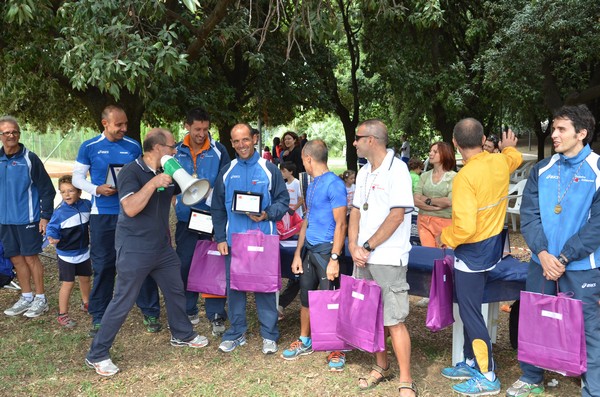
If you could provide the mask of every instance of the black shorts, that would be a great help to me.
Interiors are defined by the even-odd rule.
[[[302,307],[309,307],[308,298],[308,291],[317,289],[322,290],[328,290],[332,289],[337,285],[339,288],[339,278],[332,282],[327,279],[326,269],[319,265],[315,256],[318,255],[308,250],[303,260],[303,272],[300,276],[300,298]],[[328,252],[326,255],[322,255],[327,264],[329,261],[330,255]]]
[[[4,247],[4,256],[8,258],[16,256],[31,256],[39,254],[42,250],[42,235],[39,231],[39,221],[25,225],[0,225],[0,239]]]
[[[67,262],[60,258],[58,258],[59,281],[74,282],[76,276],[83,276],[90,277],[92,274],[92,270],[91,261],[92,260],[88,259],[80,263],[73,263]]]

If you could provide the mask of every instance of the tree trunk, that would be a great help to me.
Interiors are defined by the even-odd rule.
[[[122,90],[121,99],[118,103],[108,93],[103,93],[95,87],[89,87],[84,92],[76,91],[85,106],[88,110],[93,121],[95,121],[99,131],[103,131],[104,128],[101,122],[102,116],[102,112],[106,106],[113,104],[120,106],[123,108],[128,118],[128,128],[127,135],[131,138],[141,143],[140,135],[141,127],[141,122],[145,107],[142,100],[138,94],[132,94],[125,90]]]
[[[220,137],[219,142],[224,145],[231,159],[235,159],[235,151],[231,143],[231,130],[234,126],[228,123],[223,123],[219,128],[219,135]]]

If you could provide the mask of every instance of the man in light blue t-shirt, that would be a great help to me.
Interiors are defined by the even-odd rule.
[[[331,289],[339,280],[340,269],[339,262],[339,257],[342,253],[346,232],[346,223],[347,201],[345,183],[336,175],[327,168],[328,152],[326,144],[321,140],[308,141],[302,150],[302,160],[307,173],[315,179],[308,187],[306,196],[307,212],[299,237],[298,244],[292,263],[292,272],[300,275],[301,322],[300,337],[286,350],[280,355],[287,360],[296,360],[299,356],[309,354],[313,352],[310,334],[310,319],[308,297],[308,291],[317,289],[326,290]],[[339,371],[343,370],[345,362],[344,352],[332,352],[328,358],[329,368],[333,371]]]
[[[92,207],[90,219],[90,252],[94,275],[88,310],[92,318],[92,327],[89,336],[94,337],[100,327],[101,320],[107,307],[113,296],[116,268],[115,233],[117,220],[120,209],[117,188],[118,183],[114,177],[122,166],[138,158],[142,153],[140,143],[126,136],[128,119],[123,109],[111,104],[102,111],[103,133],[81,144],[73,172],[73,185],[91,194]],[[158,290],[155,281],[148,276],[136,301],[144,316],[144,323],[150,333],[158,332],[162,329],[158,320],[160,312]],[[85,179],[89,170],[90,180]]]

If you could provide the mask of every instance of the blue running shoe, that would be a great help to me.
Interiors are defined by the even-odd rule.
[[[289,348],[283,351],[281,357],[286,360],[294,360],[298,359],[302,355],[308,355],[313,353],[312,344],[307,346],[299,339],[291,344]]]
[[[484,396],[491,395],[495,395],[499,394],[501,389],[501,385],[497,377],[495,381],[489,381],[482,373],[477,373],[475,376],[465,382],[452,386],[453,390],[462,395],[472,397]]]
[[[470,379],[479,373],[475,368],[470,366],[463,361],[458,363],[453,367],[449,367],[442,369],[441,374],[445,377],[449,379],[456,380],[465,380]]]
[[[344,353],[340,351],[334,351],[329,354],[327,358],[329,370],[332,371],[339,372],[344,370],[345,364],[345,353]]]

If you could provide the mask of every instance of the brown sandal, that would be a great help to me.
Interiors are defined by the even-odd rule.
[[[415,397],[418,397],[418,393],[416,384],[414,382],[408,383],[410,382],[400,382],[399,385],[399,389],[397,390],[401,391],[403,389],[408,389],[413,391],[415,395]]]
[[[359,391],[365,391],[373,388],[383,381],[388,381],[394,377],[391,370],[391,366],[388,362],[388,367],[389,368],[385,369],[377,365],[373,365],[372,370],[380,374],[382,377],[377,378],[370,373],[366,378],[359,378]],[[360,386],[362,380],[364,380],[367,385],[364,387]]]

